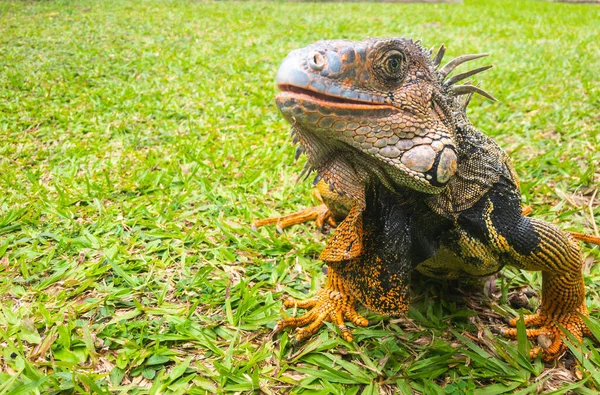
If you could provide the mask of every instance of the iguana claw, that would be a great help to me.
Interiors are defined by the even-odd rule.
[[[326,322],[332,322],[339,328],[342,338],[347,341],[352,341],[353,337],[351,331],[346,325],[345,320],[352,322],[355,326],[367,326],[369,321],[359,314],[355,309],[356,298],[349,293],[343,283],[341,278],[334,273],[330,267],[328,275],[328,282],[325,288],[320,291],[313,297],[306,300],[299,300],[289,297],[282,302],[286,308],[296,308],[309,309],[311,310],[299,317],[290,317],[279,320],[274,328],[274,332],[280,332],[286,328],[295,328],[295,336],[294,343],[302,342],[312,336]]]
[[[538,346],[533,347],[530,352],[530,358],[536,358],[541,352],[543,360],[548,361],[556,359],[568,348],[564,340],[566,336],[561,327],[566,331],[570,332],[578,341],[582,340],[584,336],[593,336],[581,317],[588,315],[585,304],[575,312],[567,314],[562,314],[556,317],[552,317],[546,314],[542,311],[534,314],[524,316],[524,320],[525,326],[536,326],[539,328],[528,328],[526,331],[527,338],[531,340],[537,340]],[[500,331],[502,335],[509,338],[517,339],[517,331],[516,327],[518,320],[517,318],[510,320],[509,325],[513,328],[505,328]]]

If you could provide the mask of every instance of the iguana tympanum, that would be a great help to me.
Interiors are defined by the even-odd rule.
[[[542,351],[544,360],[556,359],[566,348],[560,325],[579,339],[590,333],[581,317],[587,315],[580,248],[572,236],[549,223],[522,215],[521,198],[517,176],[506,153],[490,138],[475,129],[466,117],[466,106],[474,92],[493,100],[492,96],[474,85],[457,83],[490,67],[482,67],[449,77],[456,66],[486,54],[460,56],[439,68],[445,50],[443,45],[435,55],[410,39],[371,39],[361,42],[343,41],[321,41],[290,53],[280,67],[275,80],[281,92],[276,97],[277,107],[292,126],[294,138],[308,157],[306,172],[317,171],[317,188],[324,205],[283,219],[279,227],[309,219],[340,222],[320,257],[329,267],[326,287],[308,300],[285,299],[284,306],[310,309],[304,316],[281,319],[274,329],[294,328],[297,342],[310,337],[328,320],[338,326],[344,339],[351,340],[352,335],[345,322],[365,327],[369,322],[354,309],[356,300],[378,313],[394,316],[402,314],[410,307],[408,288],[413,270],[432,276],[455,279],[465,276],[483,276],[498,272],[506,263],[525,270],[543,271],[542,302],[538,312],[524,317],[527,333],[529,339],[544,335],[553,340],[549,348],[532,348],[532,357]],[[505,328],[500,331],[507,337],[516,337],[516,328]],[[259,226],[275,221],[268,219],[256,222]]]

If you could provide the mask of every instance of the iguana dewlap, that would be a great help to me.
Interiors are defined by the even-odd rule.
[[[411,273],[416,270],[431,276],[449,278],[490,275],[508,264],[524,269],[543,272],[542,303],[537,313],[526,317],[527,335],[532,340],[543,334],[553,340],[549,347],[532,349],[532,356],[542,351],[545,360],[557,358],[566,348],[559,324],[579,339],[590,334],[581,317],[587,315],[579,245],[571,236],[549,223],[522,215],[521,198],[517,177],[507,155],[493,140],[475,129],[467,119],[465,109],[473,92],[494,99],[472,84],[457,85],[461,81],[490,67],[482,67],[449,77],[453,70],[462,63],[486,55],[463,55],[440,68],[444,46],[434,55],[418,43],[405,39],[370,39],[361,42],[341,41],[321,41],[289,54],[278,71],[276,81],[281,92],[276,99],[279,110],[292,126],[294,137],[308,157],[306,172],[317,172],[317,188],[325,204],[317,214],[306,212],[301,219],[316,218],[323,222],[334,217],[342,220],[321,255],[329,268],[327,285],[314,297],[306,301],[286,300],[284,306],[310,309],[304,316],[279,320],[275,329],[296,328],[296,341],[308,338],[326,321],[334,321],[347,341],[353,338],[345,322],[363,326],[368,323],[354,308],[356,300],[381,314],[396,315],[404,313],[410,305],[408,289]],[[516,328],[502,330],[505,336],[516,337]]]

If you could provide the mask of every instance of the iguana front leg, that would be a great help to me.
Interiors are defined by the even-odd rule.
[[[564,340],[565,335],[559,326],[561,326],[579,340],[591,334],[580,316],[588,316],[587,308],[585,302],[585,292],[582,271],[582,259],[579,244],[569,235],[561,231],[553,225],[543,221],[529,218],[523,218],[522,229],[532,229],[533,233],[519,235],[522,243],[532,243],[536,244],[531,253],[524,255],[514,253],[518,266],[526,270],[542,271],[542,303],[537,313],[525,316],[525,325],[539,328],[526,330],[528,338],[534,339],[544,334],[553,341],[547,348],[537,347],[532,349],[531,356],[535,358],[541,351],[544,360],[549,361],[555,359],[567,349]],[[508,337],[516,338],[517,330],[512,328],[502,330],[502,334]],[[518,319],[512,319],[509,324],[514,327]]]
[[[352,341],[352,335],[345,323],[345,319],[359,326],[368,326],[368,321],[355,311],[356,298],[352,291],[330,264],[328,268],[328,280],[326,286],[313,297],[306,300],[300,301],[290,297],[284,300],[284,307],[289,308],[297,307],[310,310],[300,317],[283,318],[277,322],[274,331],[279,332],[286,328],[295,328],[295,341],[299,342],[305,340],[315,333],[326,322],[331,321],[340,329],[342,337],[347,341]],[[321,254],[321,259],[331,262],[350,261],[360,256],[363,252],[362,240],[363,236],[362,221],[362,207],[355,205],[342,222]]]
[[[582,268],[582,257],[578,244],[570,234],[562,231],[552,224],[522,215],[519,195],[514,192],[507,191],[506,184],[499,185],[470,209],[463,212],[458,219],[458,225],[442,240],[442,248],[438,254],[418,267],[420,271],[434,275],[445,268],[449,274],[459,277],[461,273],[479,276],[493,273],[507,263],[523,269],[542,272],[542,302],[537,313],[525,317],[528,338],[534,340],[543,334],[551,343],[539,341],[540,347],[533,348],[530,356],[535,357],[541,352],[544,359],[549,361],[557,358],[567,349],[561,327],[580,340],[591,333],[586,327],[580,315],[587,316]],[[515,339],[518,331],[514,328],[504,328],[499,333]],[[517,319],[513,319],[509,324],[516,327]]]

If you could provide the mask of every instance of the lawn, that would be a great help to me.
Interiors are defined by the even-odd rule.
[[[540,299],[524,288],[540,291],[541,275],[507,268],[492,280],[452,282],[418,280],[414,286],[413,306],[405,318],[392,320],[361,309],[375,325],[354,330],[356,342],[346,343],[331,325],[303,345],[293,346],[287,335],[270,334],[275,322],[283,315],[282,296],[305,297],[320,288],[325,277],[317,257],[328,237],[309,224],[277,234],[274,228],[250,229],[252,220],[292,212],[313,204],[310,182],[295,182],[305,159],[295,160],[288,127],[274,106],[274,77],[279,64],[289,51],[326,38],[413,37],[428,47],[445,43],[449,56],[489,51],[490,57],[472,63],[496,65],[476,79],[500,101],[495,104],[475,98],[468,113],[474,125],[497,140],[512,157],[521,180],[524,203],[533,207],[533,216],[561,224],[564,229],[597,234],[600,214],[600,155],[599,8],[594,5],[574,5],[533,1],[467,1],[463,4],[446,4],[105,1],[0,2],[0,372],[0,395],[70,393],[163,394],[236,393],[430,394],[573,393],[596,394],[600,388],[600,355],[589,338],[555,364],[531,361],[525,356],[530,342],[499,339],[489,329],[538,305]],[[583,244],[588,305],[594,330],[600,326],[600,250]]]

